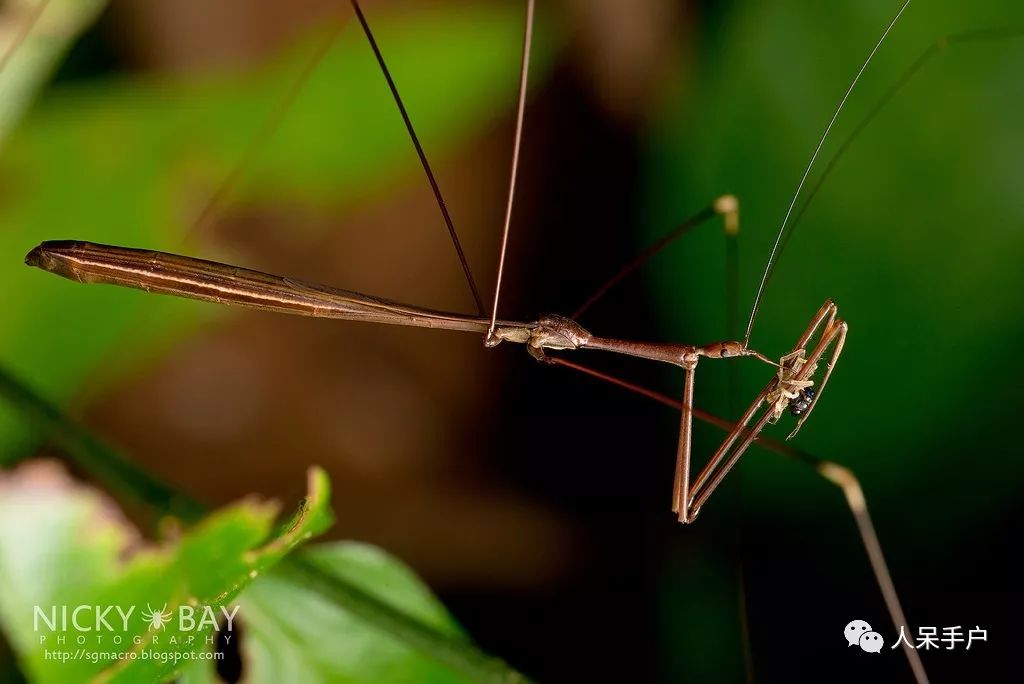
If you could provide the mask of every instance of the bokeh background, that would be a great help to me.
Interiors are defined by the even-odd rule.
[[[160,476],[214,505],[257,491],[291,501],[301,495],[307,465],[323,464],[334,482],[335,536],[374,542],[404,559],[424,577],[481,645],[541,680],[744,681],[909,681],[910,672],[899,649],[872,656],[848,650],[840,632],[851,619],[866,619],[891,640],[895,636],[841,493],[805,466],[754,448],[692,527],[681,528],[667,511],[678,417],[669,409],[563,369],[539,366],[517,348],[488,351],[472,336],[241,312],[102,287],[84,288],[22,266],[23,255],[42,239],[72,238],[183,252],[438,308],[469,310],[473,307],[436,207],[382,78],[345,2],[115,0],[79,3],[99,18],[61,55],[41,96],[0,107],[0,292],[0,363]],[[858,473],[911,624],[986,628],[990,641],[969,651],[924,653],[933,681],[992,680],[1011,669],[1021,601],[1022,454],[1017,436],[1021,381],[1024,128],[1024,9],[987,1],[913,3],[860,83],[823,154],[826,161],[916,59],[941,36],[985,29],[993,34],[945,42],[847,149],[803,218],[768,288],[752,343],[773,357],[784,353],[826,297],[835,298],[852,332],[828,393],[795,445]],[[642,247],[725,192],[740,198],[739,309],[745,317],[777,227],[813,146],[850,79],[898,5],[890,0],[731,2],[564,0],[541,6],[503,316],[571,311]],[[433,165],[479,281],[491,291],[511,143],[523,9],[519,2],[381,2],[365,6]],[[581,322],[602,335],[703,343],[729,335],[726,246],[713,221],[685,237],[599,304]],[[761,367],[739,361],[739,391],[730,397],[727,364],[704,363],[698,376],[698,405],[730,418],[766,379]],[[5,406],[0,408],[0,458],[5,465],[52,449]],[[72,29],[55,14],[0,74],[11,93],[28,61]],[[677,372],[595,357],[586,360],[672,395],[681,391]],[[711,454],[722,433],[700,426],[696,453]],[[9,36],[28,3],[7,2],[2,29]]]

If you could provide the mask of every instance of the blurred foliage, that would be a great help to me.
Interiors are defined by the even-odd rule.
[[[211,514],[179,537],[176,533],[155,548],[144,544],[108,498],[98,492],[73,483],[56,464],[33,461],[0,476],[0,568],[5,590],[0,598],[0,626],[15,651],[26,676],[33,682],[88,681],[153,682],[175,677],[184,682],[218,681],[212,660],[186,660],[180,655],[210,650],[211,615],[219,619],[220,630],[235,640],[245,664],[246,681],[462,681],[460,676],[421,650],[414,650],[395,633],[328,599],[293,575],[273,567],[299,545],[331,525],[328,477],[317,468],[310,471],[309,494],[293,518],[273,532],[276,504],[251,498]],[[464,644],[464,635],[437,599],[403,563],[374,547],[357,543],[331,543],[310,551],[305,561],[345,586],[352,586],[417,623]],[[147,658],[55,660],[44,656],[47,649],[73,654],[80,645],[86,653],[147,653]],[[92,608],[77,625],[69,618],[78,606],[119,607],[106,613],[106,627],[98,627]],[[167,616],[163,626],[153,628],[142,606]],[[194,621],[178,619],[180,607],[191,607]],[[324,635],[330,635],[332,648],[324,648]],[[36,625],[35,606],[45,615]],[[232,615],[232,629],[226,630],[226,615]],[[65,629],[62,606],[69,611]],[[51,631],[45,619],[58,621]]]
[[[119,516],[113,503],[98,492],[74,485],[55,464],[28,463],[0,479],[0,572],[5,588],[0,600],[0,625],[16,652],[25,674],[36,682],[86,681],[102,674],[107,681],[146,682],[168,679],[186,661],[175,661],[174,655],[202,650],[213,628],[198,621],[207,610],[219,618],[247,585],[278,562],[297,545],[331,525],[328,478],[321,470],[311,470],[309,495],[291,522],[272,533],[278,505],[251,499],[213,513],[179,538],[154,548],[140,548],[137,533]],[[95,625],[96,619],[62,625],[61,607],[71,611],[82,605],[135,607],[129,621],[110,615],[108,630]],[[88,651],[145,651],[152,657],[112,661],[75,659],[66,662],[46,657],[47,648],[74,653],[80,639]],[[197,623],[187,624],[171,618],[159,629],[151,629],[141,606],[176,617],[180,606],[192,606]],[[58,621],[52,631],[42,620],[36,625],[34,606]]]
[[[30,105],[39,88],[45,84],[72,42],[81,32],[87,29],[105,4],[105,0],[18,0],[5,3],[0,14],[0,57],[3,61],[0,78],[0,141],[6,137]]]
[[[189,681],[214,681],[210,660],[182,661],[182,652],[197,653],[195,622],[164,632],[164,625],[147,631],[122,629],[89,643],[90,629],[73,624],[69,642],[62,612],[83,606],[121,606],[121,620],[129,620],[132,605],[112,602],[165,596],[168,582],[175,602],[201,610],[218,610],[278,561],[287,561],[262,581],[254,596],[246,596],[246,630],[254,632],[240,645],[239,633],[231,633],[250,681],[276,681],[289,656],[304,650],[303,667],[316,680],[377,681],[384,677],[423,681],[526,681],[503,661],[483,653],[462,633],[428,589],[400,561],[366,545],[342,542],[301,554],[290,554],[296,547],[332,524],[327,475],[317,467],[310,470],[307,495],[295,516],[266,541],[277,506],[250,499],[233,508],[203,516],[203,506],[160,481],[93,436],[0,368],[0,396],[65,452],[67,458],[110,490],[161,515],[164,536],[173,540],[154,550],[138,551],[142,540],[118,513],[114,504],[95,490],[74,486],[57,466],[33,460],[0,475],[0,579],[16,592],[8,602],[0,601],[0,631],[6,632],[32,680],[56,679],[52,664],[88,662],[101,680],[160,681],[187,666]],[[39,642],[34,607],[59,611],[61,623],[47,643]],[[346,634],[345,647],[321,652],[313,636]],[[80,658],[72,651],[61,661],[36,647],[70,646],[87,646]],[[139,654],[111,664],[96,654],[113,652]],[[123,639],[124,649],[111,649],[115,638]],[[195,525],[182,537],[179,529],[183,524]],[[31,634],[25,613],[34,614]],[[304,604],[308,607],[296,615],[295,606]],[[0,659],[0,672],[11,669]]]
[[[1014,352],[1022,333],[1020,253],[1024,247],[1024,196],[1017,189],[1024,149],[1019,113],[1024,105],[1024,82],[1019,78],[1024,51],[1024,9],[993,3],[912,3],[859,84],[824,149],[809,186],[844,139],[915,59],[941,36],[995,27],[1006,33],[992,39],[944,44],[850,147],[816,197],[780,261],[753,332],[752,345],[772,357],[786,353],[824,299],[833,297],[851,328],[846,349],[820,407],[796,440],[801,448],[851,467],[863,478],[869,501],[885,524],[900,529],[893,537],[934,534],[938,555],[955,529],[999,516],[1021,487],[1020,459],[1003,458],[1015,441],[1003,426],[1012,424],[1024,363]],[[647,236],[655,236],[725,192],[741,200],[740,308],[743,325],[774,236],[806,162],[841,95],[899,3],[873,0],[855,3],[741,3],[710,22],[713,29],[694,50],[695,73],[681,72],[649,141]],[[724,247],[719,225],[700,227],[660,262],[653,285],[675,338],[696,342],[725,338]],[[785,516],[797,525],[827,486],[802,467],[759,452],[745,459],[745,496],[758,515]],[[698,403],[724,413],[724,372],[713,362],[701,364]],[[771,373],[743,361],[744,397],[752,397]],[[716,435],[708,431],[702,453],[710,453]]]
[[[0,221],[6,228],[0,235],[0,289],[20,294],[7,301],[0,336],[0,357],[48,397],[66,402],[84,381],[101,382],[137,355],[173,339],[173,331],[199,317],[223,315],[217,308],[101,288],[79,288],[25,268],[19,257],[41,240],[71,238],[180,251],[192,224],[307,63],[322,34],[251,73],[233,73],[188,80],[117,77],[56,87],[47,92],[7,143],[0,158]],[[397,111],[364,36],[352,20],[310,77],[273,136],[260,149],[226,203],[236,205],[263,200],[336,210],[354,199],[380,192],[400,174],[414,172],[416,159]],[[512,101],[520,51],[521,9],[513,5],[439,7],[370,18],[422,140],[435,158],[506,109]],[[0,413],[0,452],[10,459],[24,445],[25,433],[6,411]],[[534,58],[535,73],[541,75],[550,59],[550,41],[540,40]],[[314,237],[298,235],[295,244]]]

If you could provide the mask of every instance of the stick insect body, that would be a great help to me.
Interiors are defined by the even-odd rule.
[[[596,336],[568,317],[547,313],[532,322],[498,321],[494,319],[434,310],[211,261],[160,252],[73,241],[47,241],[36,247],[26,257],[27,264],[81,283],[110,284],[188,298],[290,314],[487,334],[486,345],[491,348],[503,342],[524,344],[533,358],[545,362],[548,351],[595,350],[669,364],[684,369],[685,386],[672,508],[682,523],[691,522],[705,501],[767,423],[776,421],[795,398],[808,405],[800,413],[794,435],[814,407],[806,391],[814,382],[810,379],[822,354],[836,342],[818,394],[825,385],[846,334],[846,324],[836,320],[836,306],[827,301],[797,343],[794,351],[777,364],[738,340],[698,345],[634,341]],[[711,359],[752,357],[779,369],[691,486],[690,473],[693,391],[696,367],[701,356]],[[805,358],[807,342],[824,322],[826,326],[814,350]],[[762,405],[768,406],[763,415],[749,430],[747,425]]]

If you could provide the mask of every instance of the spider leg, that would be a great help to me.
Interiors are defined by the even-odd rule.
[[[819,401],[836,363],[843,350],[848,329],[847,323],[840,319],[836,319],[834,307],[829,321],[816,346],[808,358],[805,368],[813,369],[824,354],[831,346],[831,351],[820,384],[817,388],[815,397],[806,410],[799,418],[794,428],[786,439],[790,439],[797,434]],[[799,372],[796,377],[801,380],[805,379]]]

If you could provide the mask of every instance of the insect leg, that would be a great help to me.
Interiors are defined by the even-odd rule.
[[[690,473],[690,463],[692,442],[693,397],[696,367],[684,368],[684,388],[681,406],[681,414],[676,466],[675,470],[673,492],[673,512],[678,514],[680,523],[688,523],[690,519],[689,503]]]
[[[527,0],[519,85],[516,122],[510,170],[509,184],[499,257],[495,281],[495,291],[489,326],[485,342],[489,347],[498,343],[495,332],[508,243],[515,192],[522,137],[525,107],[525,99],[528,85],[529,65],[532,41],[535,0]]]
[[[781,441],[758,435],[752,440],[765,449],[794,460],[814,469],[816,473],[841,489],[849,509],[854,518],[863,547],[868,556],[873,574],[881,592],[891,620],[895,626],[910,625],[902,608],[898,594],[887,564],[882,547],[869,512],[865,496],[857,476],[846,467],[821,459]],[[680,403],[673,398],[581,364],[552,356],[548,362],[566,367],[641,395],[674,409],[681,410]],[[695,418],[731,433],[743,430],[741,426],[730,422],[694,407],[692,411]],[[903,649],[918,684],[927,684],[928,678],[919,654],[911,647],[904,643]]]
[[[378,64],[390,90],[434,195],[435,199],[443,218],[479,315],[484,315],[485,308],[459,237],[435,176],[429,163],[422,145],[415,131],[410,117],[367,20],[357,0],[350,0],[355,14],[377,60]]]
[[[738,233],[739,221],[739,208],[738,201],[733,195],[724,195],[683,222],[647,247],[599,286],[590,297],[571,314],[570,318],[577,319],[623,280],[671,244],[694,228],[717,216],[722,216],[726,236],[733,244]],[[730,283],[729,288],[736,287]]]
[[[694,518],[703,505],[754,440],[768,423],[771,416],[771,406],[765,407],[763,413],[752,426],[748,427],[759,409],[765,404],[765,398],[776,386],[778,378],[773,378],[758,395],[748,408],[738,423],[734,425],[731,431],[696,479],[693,486],[690,504]]]

